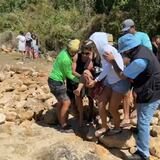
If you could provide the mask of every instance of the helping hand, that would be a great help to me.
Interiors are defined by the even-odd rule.
[[[92,80],[89,84],[89,87],[93,88],[95,86],[96,82],[94,79],[93,82]]]
[[[115,59],[112,53],[110,52],[106,52],[103,56],[104,59],[109,62],[112,63],[113,60]]]

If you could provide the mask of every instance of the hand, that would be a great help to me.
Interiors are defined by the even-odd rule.
[[[89,84],[89,87],[93,88],[95,86],[96,82],[94,79],[93,82],[92,80]]]
[[[111,63],[115,58],[114,57],[112,53],[110,52],[106,52],[103,56],[103,58],[107,61]]]

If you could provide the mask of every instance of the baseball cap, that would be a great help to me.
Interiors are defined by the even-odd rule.
[[[125,19],[127,20],[123,21],[122,25],[123,27],[122,31],[124,32],[129,30],[133,25],[134,27],[134,21],[131,19]]]

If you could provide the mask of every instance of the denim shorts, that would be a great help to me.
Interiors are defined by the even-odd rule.
[[[63,82],[59,81],[52,80],[50,77],[48,80],[48,84],[51,92],[57,99],[57,100],[61,102],[67,100],[69,100],[70,99],[67,94],[67,90],[65,84]]]
[[[103,83],[104,85],[112,89],[112,91],[123,94],[125,94],[130,90],[130,86],[131,86],[129,81],[127,80],[119,80],[118,82],[111,84],[107,84],[109,83],[105,80]]]

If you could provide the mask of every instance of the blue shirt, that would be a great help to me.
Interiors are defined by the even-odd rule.
[[[141,45],[145,46],[151,50],[152,50],[152,45],[149,37],[146,33],[142,32],[137,32],[134,34],[137,39],[138,40],[139,40]]]
[[[123,74],[127,77],[133,79],[134,79],[147,68],[148,62],[148,60],[144,59],[137,59],[133,61],[124,69],[124,70]]]

